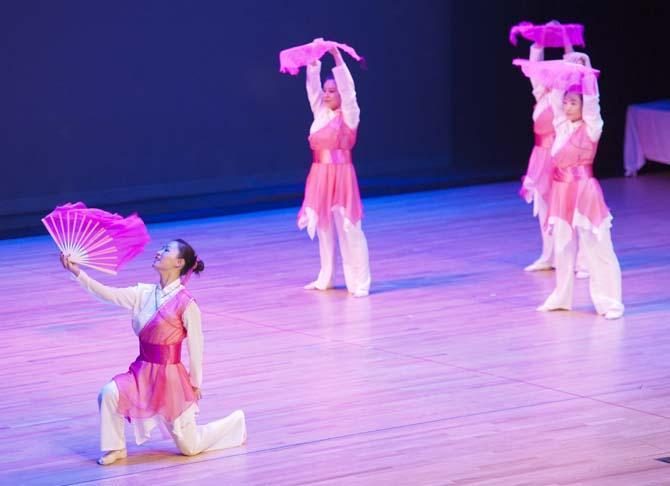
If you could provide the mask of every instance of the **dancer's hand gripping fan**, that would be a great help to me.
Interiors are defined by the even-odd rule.
[[[150,239],[147,229],[140,217],[134,214],[126,218],[95,208],[87,208],[82,202],[68,203],[57,207],[41,220],[60,250],[71,262],[109,274],[116,275],[119,269],[142,251]]]

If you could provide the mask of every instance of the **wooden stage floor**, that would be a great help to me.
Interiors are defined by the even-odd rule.
[[[0,484],[70,484],[391,485],[670,485],[670,465],[656,459],[670,456],[670,177],[668,173],[603,181],[606,197],[614,215],[613,241],[623,269],[625,318],[611,322],[595,315],[587,293],[588,281],[577,281],[574,311],[545,314],[534,311],[553,288],[553,272],[526,274],[521,269],[539,254],[539,234],[530,208],[517,197],[513,182],[366,200],[365,227],[372,261],[373,291],[368,299],[352,299],[341,286],[327,293],[301,290],[318,272],[318,245],[296,230],[294,209],[151,225],[151,247],[115,278],[91,274],[108,284],[122,286],[156,279],[150,267],[153,252],[163,241],[180,236],[190,241],[206,262],[206,272],[190,286],[203,311],[206,346],[201,423],[242,408],[247,416],[249,439],[244,447],[187,458],[178,455],[173,442],[157,439],[139,447],[129,442],[129,458],[109,467],[98,467],[97,391],[113,375],[126,370],[138,348],[125,311],[99,303],[86,294],[60,269],[54,245],[45,237],[0,241],[4,277],[0,281],[3,299],[0,330],[6,356],[0,374]]]

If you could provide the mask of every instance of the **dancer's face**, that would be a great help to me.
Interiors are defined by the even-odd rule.
[[[180,258],[179,251],[179,247],[177,242],[171,241],[162,246],[156,253],[153,264],[154,269],[161,271],[180,270],[184,264],[183,258]]]
[[[336,84],[334,80],[330,79],[324,83],[323,88],[324,94],[323,98],[323,102],[332,110],[336,110],[340,108],[341,102],[341,98]]]
[[[582,117],[582,97],[577,93],[566,93],[564,97],[563,104],[563,109],[566,117],[572,122],[580,120]]]

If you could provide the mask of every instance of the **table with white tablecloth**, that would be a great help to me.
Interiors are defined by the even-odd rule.
[[[624,168],[627,176],[633,176],[644,166],[647,160],[663,163],[670,164],[670,100],[660,100],[652,102],[632,105],[628,107],[627,113],[624,145]]]

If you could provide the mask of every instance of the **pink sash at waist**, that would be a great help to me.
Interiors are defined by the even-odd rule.
[[[570,182],[592,178],[593,176],[593,170],[591,165],[578,165],[580,166],[575,166],[563,168],[555,167],[553,175],[553,180],[557,182]]]
[[[322,149],[322,150],[313,150],[313,163],[330,164],[352,164],[352,159],[351,150],[337,149]]]
[[[177,364],[181,362],[181,342],[175,344],[163,345],[152,344],[140,341],[140,353],[139,360],[157,364]]]

